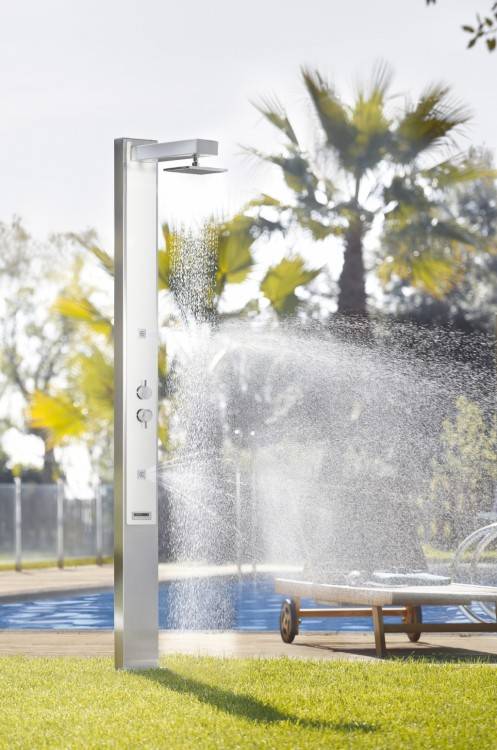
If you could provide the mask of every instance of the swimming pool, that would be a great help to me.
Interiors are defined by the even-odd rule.
[[[247,578],[217,577],[206,579],[197,579],[161,584],[159,592],[159,626],[164,629],[266,631],[275,631],[279,629],[279,612],[283,596],[274,593],[273,580],[269,577]],[[67,595],[0,604],[0,629],[111,629],[113,625],[113,591],[79,595]],[[371,618],[342,618],[332,621],[322,618],[309,618],[304,621],[301,631],[363,631],[372,630]],[[465,615],[456,607],[423,607],[423,619],[427,622],[467,622]],[[310,600],[302,599],[303,606],[310,606]]]

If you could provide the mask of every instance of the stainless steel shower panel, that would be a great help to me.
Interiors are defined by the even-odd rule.
[[[115,482],[115,661],[117,667],[130,669],[154,667],[158,665],[158,556],[157,489],[158,325],[157,304],[157,161],[138,161],[132,157],[133,149],[156,142],[123,138],[115,141]]]
[[[115,320],[114,324],[115,374],[114,497],[115,532],[114,550],[115,602],[114,608],[115,662],[117,668],[135,669],[155,667],[158,663],[158,537],[157,514],[158,301],[157,294],[157,180],[158,162],[192,158],[196,175],[220,170],[198,168],[197,157],[218,155],[218,142],[201,139],[163,143],[155,141],[121,138],[114,143],[115,193]]]

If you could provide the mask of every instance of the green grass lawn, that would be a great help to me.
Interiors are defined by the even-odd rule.
[[[47,748],[167,748],[171,750],[206,748],[303,748],[425,748],[431,750],[443,748],[495,748],[497,744],[497,667],[486,664],[411,662],[362,663],[344,662],[307,662],[291,660],[228,660],[177,656],[163,660],[163,669],[137,673],[115,673],[110,659],[31,659],[11,656],[0,659],[1,718],[0,723],[0,748],[42,749]]]

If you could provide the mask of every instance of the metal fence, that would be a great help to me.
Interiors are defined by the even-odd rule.
[[[100,484],[95,489],[94,497],[89,499],[75,499],[66,497],[66,489],[62,480],[54,484],[23,483],[18,478],[11,484],[0,484],[0,564],[14,564],[18,571],[28,562],[56,561],[59,567],[63,567],[65,559],[86,558],[95,558],[97,564],[102,564],[103,558],[113,554],[113,489],[111,485]]]

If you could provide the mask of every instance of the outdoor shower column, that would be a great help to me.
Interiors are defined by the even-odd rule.
[[[124,138],[115,141],[115,283],[114,358],[115,376],[114,496],[115,534],[114,541],[115,605],[114,609],[115,659],[117,668],[141,668],[158,666],[158,545],[157,500],[158,324],[157,297],[157,179],[158,163],[190,159],[192,164],[164,168],[168,173],[206,175],[227,171],[222,168],[199,165],[199,157],[218,155],[218,141],[197,139],[160,143],[155,141]]]
[[[114,323],[115,375],[114,494],[115,532],[114,552],[115,592],[114,619],[116,668],[150,668],[158,665],[158,545],[156,468],[157,460],[158,325],[157,314],[157,159],[139,160],[133,158],[133,147],[157,142],[124,138],[115,141],[115,319]]]

